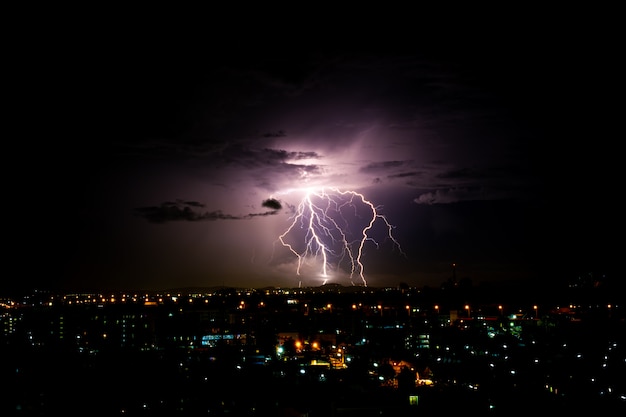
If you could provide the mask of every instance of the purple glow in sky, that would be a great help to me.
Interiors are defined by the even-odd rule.
[[[320,285],[328,281],[344,285],[394,286],[400,283],[437,286],[450,277],[453,262],[458,275],[476,283],[510,279],[546,279],[569,267],[573,272],[611,268],[614,251],[605,244],[604,233],[614,225],[615,207],[596,202],[610,194],[616,155],[605,139],[613,136],[611,125],[615,112],[606,99],[619,74],[608,34],[600,30],[590,34],[562,23],[559,32],[543,21],[530,26],[496,21],[479,32],[470,20],[455,19],[445,31],[439,26],[369,38],[362,34],[340,43],[335,37],[300,40],[297,48],[276,39],[241,37],[225,45],[222,32],[172,35],[158,30],[117,34],[95,31],[78,36],[54,31],[34,38],[28,56],[16,50],[16,108],[20,108],[23,140],[14,140],[7,151],[30,173],[26,184],[13,185],[7,190],[19,205],[24,224],[12,226],[13,257],[24,286],[157,289],[196,286],[288,287]]]
[[[134,190],[133,203],[137,213],[153,223],[170,223],[176,220],[219,220],[221,224],[204,222],[192,227],[207,232],[193,249],[193,260],[207,275],[216,269],[227,285],[229,276],[247,277],[251,284],[316,285],[327,281],[354,285],[352,274],[319,277],[319,268],[302,269],[307,249],[277,248],[273,243],[292,223],[308,192],[332,188],[359,193],[398,227],[395,245],[412,247],[410,256],[401,256],[397,250],[365,247],[357,257],[355,247],[337,254],[355,263],[358,276],[371,268],[373,282],[382,283],[387,278],[400,281],[405,274],[417,273],[411,262],[424,257],[411,243],[419,229],[402,225],[419,222],[420,206],[527,198],[524,194],[532,192],[532,167],[526,166],[524,150],[513,148],[523,132],[492,132],[490,137],[483,137],[481,147],[471,143],[470,137],[477,134],[475,124],[507,117],[495,106],[453,108],[448,102],[478,100],[486,93],[460,80],[449,69],[412,56],[340,55],[329,57],[311,57],[306,71],[295,80],[282,74],[288,60],[272,63],[271,69],[253,66],[213,76],[204,87],[209,93],[223,88],[226,92],[212,107],[226,108],[215,121],[213,112],[206,112],[200,126],[189,126],[184,147],[165,138],[139,142],[128,154],[145,154],[148,149],[155,160],[142,162],[141,174],[128,188]],[[456,225],[452,221],[429,224],[427,233],[454,233]],[[158,205],[144,206],[147,201],[159,202],[168,181],[176,198]],[[449,274],[451,259],[440,261],[441,275]],[[276,199],[284,209],[261,206],[267,199]],[[162,167],[164,157],[170,163],[175,154],[177,170]],[[173,243],[188,235],[164,236]],[[364,284],[370,279],[363,274],[357,283]],[[226,134],[216,127],[229,126]],[[432,95],[439,97],[434,107]],[[215,96],[205,97],[214,104]],[[220,259],[218,267],[211,259]],[[351,232],[359,233],[364,225]],[[176,228],[193,226],[176,224]],[[251,260],[243,265],[241,258]]]

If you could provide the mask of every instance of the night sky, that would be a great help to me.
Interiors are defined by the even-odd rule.
[[[474,284],[504,280],[555,281],[582,274],[617,276],[621,242],[620,164],[622,77],[617,29],[610,16],[579,11],[571,15],[526,16],[468,19],[463,16],[435,20],[419,14],[384,29],[371,20],[345,27],[340,18],[319,26],[290,19],[225,25],[159,21],[138,25],[137,20],[31,24],[9,40],[5,63],[11,71],[4,79],[13,105],[7,114],[18,129],[4,135],[5,231],[5,289],[164,289],[195,286],[277,287],[316,286],[328,282],[348,285],[365,283],[358,273],[350,277],[351,254],[337,240],[327,261],[327,276],[321,276],[323,251],[314,246],[296,275],[299,257],[278,239],[292,224],[302,198],[324,192],[323,207],[342,205],[339,228],[325,237],[348,233],[353,246],[372,214],[358,198],[348,205],[334,190],[362,194],[379,214],[362,245],[362,272],[368,286],[437,285],[451,277],[454,262],[457,278],[470,278]],[[307,220],[294,226],[291,243],[303,250]]]

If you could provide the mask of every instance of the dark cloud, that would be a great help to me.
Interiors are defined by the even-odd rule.
[[[282,208],[282,204],[278,200],[271,198],[266,200],[265,199],[262,203],[262,206],[270,208],[274,210],[279,210]]]
[[[204,204],[194,201],[185,201],[183,204],[193,207],[204,207]]]
[[[141,207],[135,209],[135,214],[145,219],[152,223],[164,223],[174,221],[198,221],[207,220],[230,219],[237,219],[238,217],[222,213],[222,210],[201,213],[194,211],[192,207],[199,207],[197,206],[190,206],[183,202],[166,202],[158,206]]]
[[[268,132],[264,134],[263,133],[263,137],[269,138],[274,137],[285,137],[286,135],[286,133],[282,130],[277,130],[279,131],[272,132]]]
[[[144,218],[152,223],[163,223],[177,221],[188,221],[192,222],[197,221],[230,220],[250,219],[254,217],[267,216],[276,214],[281,207],[280,202],[274,199],[269,199],[264,201],[262,205],[273,210],[257,213],[249,213],[241,216],[223,213],[222,209],[208,212],[202,212],[194,211],[194,208],[200,208],[205,206],[201,203],[192,201],[187,202],[180,200],[173,202],[165,202],[158,206],[139,207],[134,210],[136,215]]]
[[[388,178],[400,178],[411,177],[419,175],[419,173],[413,172],[408,172],[404,173],[402,173],[390,175],[389,174]]]
[[[317,153],[308,151],[288,151],[284,149],[275,149],[267,147],[263,148],[256,148],[247,146],[244,144],[227,144],[212,156],[226,165],[237,165],[249,168],[259,167],[269,165],[271,166],[289,161],[316,158],[320,157]]]
[[[308,152],[292,152],[291,154],[293,155],[294,159],[316,159],[321,158],[321,156],[315,152],[310,151]]]
[[[400,167],[408,163],[405,161],[384,161],[380,162],[370,163],[360,169],[361,172],[373,172],[384,171],[391,168],[395,168]]]
[[[273,210],[271,211],[264,212],[258,213],[250,213],[243,217],[244,218],[262,217],[267,216],[275,215],[279,212],[275,210]]]

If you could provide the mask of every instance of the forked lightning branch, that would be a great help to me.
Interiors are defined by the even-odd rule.
[[[351,283],[355,286],[354,279],[358,276],[362,285],[367,286],[364,269],[363,258],[368,244],[379,246],[378,241],[373,238],[374,232],[382,227],[385,239],[390,239],[403,255],[401,247],[393,235],[394,226],[379,212],[379,208],[365,198],[363,194],[353,191],[343,191],[336,188],[329,188],[316,191],[308,191],[296,207],[289,226],[277,239],[297,257],[296,275],[301,275],[303,266],[310,261],[320,265],[319,272],[325,279],[329,277],[332,271],[342,268],[348,271]]]

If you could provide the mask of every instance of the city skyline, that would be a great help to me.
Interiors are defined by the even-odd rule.
[[[468,292],[469,287],[426,290],[402,288],[375,289],[362,287],[252,290],[218,289],[202,293],[35,294],[22,300],[2,299],[2,347],[6,356],[13,358],[5,369],[8,390],[2,409],[19,414],[81,414],[99,404],[97,414],[153,415],[204,414],[228,410],[231,415],[275,415],[289,404],[315,415],[328,415],[350,404],[363,414],[415,415],[415,410],[450,411],[457,408],[467,415],[504,415],[535,410],[539,402],[544,410],[576,410],[582,407],[611,411],[624,407],[624,309],[622,292],[586,284],[548,295],[537,288],[508,292],[496,291],[488,298],[485,291]]]
[[[617,112],[609,102],[620,82],[611,25],[591,30],[569,23],[538,19],[531,25],[507,21],[491,22],[479,29],[468,22],[454,20],[445,25],[445,36],[426,28],[368,38],[302,37],[297,47],[281,42],[285,33],[265,31],[256,38],[235,38],[225,46],[213,31],[183,31],[175,35],[155,27],[124,27],[115,32],[97,26],[79,36],[59,30],[35,31],[27,49],[15,48],[15,67],[24,139],[11,142],[9,151],[32,175],[25,185],[9,187],[21,220],[9,226],[11,279],[6,288],[80,288],[159,289],[200,286],[275,287],[315,286],[324,284],[393,286],[401,282],[415,286],[438,285],[449,278],[454,264],[459,278],[469,277],[474,283],[508,280],[548,280],[561,275],[617,273],[617,251],[610,235],[618,234],[617,207],[611,202],[619,156],[613,149]]]

